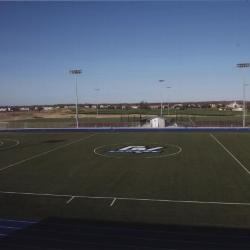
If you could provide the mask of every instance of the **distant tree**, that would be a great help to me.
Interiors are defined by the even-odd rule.
[[[141,101],[139,105],[139,108],[142,109],[149,109],[150,107],[148,103],[143,101]]]
[[[210,108],[210,104],[208,103],[202,103],[201,106],[201,108]]]

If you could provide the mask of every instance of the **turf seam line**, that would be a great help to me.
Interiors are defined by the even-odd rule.
[[[201,204],[226,205],[235,205],[250,206],[250,203],[246,202],[228,202],[212,201],[208,201],[188,200],[179,200],[163,199],[143,198],[123,197],[102,196],[95,196],[75,195],[60,194],[42,193],[21,192],[7,191],[0,191],[0,194],[6,194],[23,195],[38,196],[42,197],[45,196],[49,197],[66,198],[70,198],[75,197],[73,198],[92,199],[110,199],[113,201],[123,200],[134,201],[138,201],[159,202],[174,203],[195,204]]]
[[[248,174],[250,175],[250,171],[234,156],[233,153],[226,148],[214,135],[210,133],[210,135],[223,149],[237,162],[247,173]]]
[[[66,144],[58,146],[47,151],[42,152],[40,153],[27,158],[11,164],[4,167],[0,168],[0,172],[12,167],[19,165],[23,163],[39,157],[50,153],[62,148],[66,147],[79,142],[94,136],[97,134],[92,134],[92,135],[82,138]]]

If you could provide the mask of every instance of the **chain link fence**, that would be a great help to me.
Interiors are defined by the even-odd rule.
[[[242,127],[242,116],[204,116],[176,115],[171,115],[169,116],[164,116],[166,123],[166,127],[204,127]],[[72,128],[76,127],[75,119],[67,119],[69,120],[61,119],[56,119],[52,120],[46,119],[40,120],[32,119],[28,120],[20,120],[5,122],[0,122],[0,129],[31,128]],[[89,120],[79,119],[79,127],[145,127],[145,125],[149,123],[151,117],[143,117],[143,119],[135,118],[137,119],[117,119],[117,121],[112,120],[110,121],[98,119],[94,120]],[[246,116],[246,127],[250,127],[250,116]]]
[[[76,123],[74,122],[59,122],[61,121],[53,122],[49,121],[39,122],[19,121],[15,121],[17,122],[8,122],[0,123],[0,129],[23,128],[72,128],[76,127]],[[140,126],[140,122],[79,122],[79,127],[138,127]]]

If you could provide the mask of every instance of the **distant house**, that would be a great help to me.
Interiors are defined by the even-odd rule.
[[[46,111],[50,111],[54,109],[54,108],[50,106],[47,106],[43,107],[43,110]]]
[[[99,106],[100,109],[106,109],[110,108],[111,105],[107,105],[101,104]],[[92,107],[93,107],[93,106],[92,105]]]
[[[1,107],[0,110],[0,112],[7,112],[7,108],[5,108]]]
[[[182,109],[183,108],[183,104],[176,104],[172,106],[174,109]]]
[[[195,103],[192,103],[187,105],[189,108],[200,108],[200,105]]]
[[[226,108],[234,110],[233,109],[243,108],[241,107],[243,106],[239,104],[238,105],[236,101],[234,102],[227,105],[226,104]]]
[[[217,106],[217,105],[213,103],[209,105],[211,109],[212,108],[216,108]]]
[[[151,110],[152,108],[153,110],[161,108],[160,107],[160,105],[151,105],[149,106]]]
[[[237,107],[239,108],[233,108],[232,111],[243,111],[243,108],[241,107]]]
[[[222,111],[227,110],[223,107],[221,107],[217,110]]]
[[[132,109],[136,109],[140,108],[136,105],[133,105],[129,107]]]
[[[19,111],[30,111],[30,107],[21,107],[20,106]]]

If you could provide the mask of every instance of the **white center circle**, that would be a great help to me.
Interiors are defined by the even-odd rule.
[[[180,146],[172,144],[156,144],[156,143],[145,146],[139,145],[135,145],[131,143],[127,143],[125,144],[111,144],[103,145],[99,146],[94,149],[94,153],[97,155],[110,158],[115,158],[119,159],[126,158],[139,158],[143,159],[148,158],[146,159],[153,158],[160,158],[173,156],[178,154],[181,153],[182,149]]]

